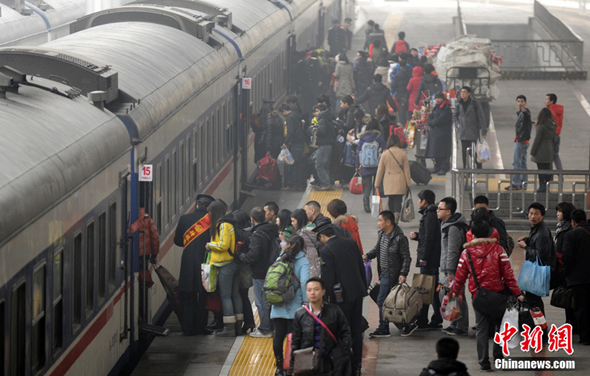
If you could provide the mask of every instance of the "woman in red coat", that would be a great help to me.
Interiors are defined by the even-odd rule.
[[[410,95],[408,105],[408,110],[411,114],[415,109],[420,109],[420,107],[415,105],[416,96],[418,95],[418,91],[422,78],[423,74],[423,70],[421,66],[417,66],[413,68],[413,76],[410,80],[407,86],[407,89]]]
[[[358,245],[362,255],[364,254],[357,221],[357,217],[353,215],[347,214],[347,207],[345,202],[339,199],[333,199],[327,206],[328,213],[334,218],[333,223],[334,225],[344,227],[351,233],[352,237]]]

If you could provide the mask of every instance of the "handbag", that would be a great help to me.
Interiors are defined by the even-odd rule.
[[[432,304],[435,290],[436,286],[436,276],[417,273],[414,273],[412,283],[412,287],[416,289],[419,293],[421,295],[423,304]]]
[[[514,307],[506,310],[502,319],[500,330],[503,330],[505,326],[505,323],[508,323],[509,327],[519,328],[519,310]],[[508,348],[511,349],[518,347],[520,343],[519,339],[519,335],[514,335],[507,343]]]
[[[382,200],[378,189],[376,189],[376,194],[372,195],[371,202],[371,212],[372,218],[377,219],[378,219],[379,215],[379,214],[382,210]]]
[[[287,337],[285,351],[283,363],[283,369],[286,370],[290,370],[291,368],[292,347],[292,332],[287,335]]]
[[[550,289],[550,266],[543,266],[538,250],[536,260],[534,263],[530,261],[526,260],[524,262],[518,278],[518,284],[520,289],[542,297],[548,296]]]
[[[323,328],[320,335],[320,344],[319,348],[311,347],[294,351],[293,354],[294,358],[293,373],[297,375],[317,374],[322,367],[321,363],[322,359],[322,350],[324,343],[324,330],[328,332],[338,346],[338,341],[334,335],[330,330],[305,304],[303,307]]]
[[[497,322],[501,320],[506,310],[506,306],[509,298],[509,296],[501,293],[489,290],[479,286],[470,252],[467,251],[468,258],[475,284],[477,289],[475,297],[472,302],[473,308],[483,313],[486,313]]]
[[[403,199],[402,204],[402,210],[401,214],[400,219],[403,222],[411,222],[415,217],[414,207],[411,195],[411,191],[412,190],[408,189]]]
[[[350,180],[349,185],[349,189],[350,193],[357,195],[363,194],[364,186],[363,179],[359,174],[358,172],[355,172],[353,178]]]
[[[211,253],[212,252],[208,251],[204,261],[201,265],[201,270],[202,284],[204,289],[208,292],[213,292],[216,290],[217,282],[217,269],[214,265],[210,265],[210,261]]]
[[[553,290],[551,297],[550,304],[556,307],[565,309],[569,308],[573,308],[573,295],[572,290],[562,285]]]

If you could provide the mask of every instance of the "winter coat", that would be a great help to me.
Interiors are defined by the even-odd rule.
[[[450,101],[445,100],[438,106],[435,105],[427,120],[430,129],[427,142],[426,153],[426,158],[450,158],[452,154],[452,131],[452,111]]]
[[[378,30],[374,30],[370,33],[369,38],[370,36],[370,44],[374,44],[376,40],[378,40],[382,43],[380,43],[381,47],[386,48],[387,46],[384,31],[381,29]]]
[[[405,66],[400,66],[399,71],[395,74],[395,78],[392,82],[392,89],[395,94],[395,97],[401,102],[405,102],[409,100],[409,93],[407,87],[412,76],[412,67],[408,64]]]
[[[440,358],[430,362],[427,368],[424,368],[419,376],[441,376],[445,375],[460,376],[469,376],[466,365],[461,362],[454,359],[446,358]]]
[[[305,227],[295,231],[294,235],[299,235],[304,239],[304,243],[305,255],[308,261],[310,269],[310,277],[319,277],[321,274],[320,264],[319,259],[318,252],[315,245],[316,239],[316,235],[309,229]]]
[[[531,161],[537,163],[553,163],[554,155],[554,141],[556,129],[556,125],[552,120],[551,122],[545,123],[537,124],[534,141],[531,147]]]
[[[441,81],[438,76],[431,73],[424,75],[421,80],[420,84],[418,88],[418,94],[414,100],[416,106],[420,103],[422,92],[430,96],[438,93],[442,93],[442,85]]]
[[[387,76],[388,70],[389,72],[389,67],[379,66],[378,65],[375,69],[374,74],[379,74],[381,75],[383,79],[382,83],[386,84],[390,82],[389,81]]]
[[[296,256],[293,266],[293,273],[299,280],[299,284],[295,278],[292,278],[295,290],[296,288],[294,299],[289,303],[285,305],[272,305],[270,316],[271,319],[283,318],[284,319],[294,319],[296,311],[300,308],[304,301],[307,301],[306,290],[305,286],[307,281],[310,277],[310,268],[308,260],[303,252],[299,252]]]
[[[333,120],[333,115],[332,110],[328,109],[318,114],[318,119],[319,123],[316,135],[317,137],[316,141],[316,145],[320,146],[327,145],[333,145],[336,139],[336,135],[334,126],[332,122]]]
[[[407,155],[405,151],[396,146],[392,146],[391,148],[383,151],[379,164],[374,185],[378,187],[383,183],[384,195],[401,195],[406,194],[407,190],[411,187],[411,180],[410,169]]]
[[[468,225],[464,216],[460,213],[455,213],[445,222],[441,226],[441,255],[440,268],[441,272],[446,273],[455,274],[459,260],[466,238],[466,234],[468,230]]]
[[[407,86],[407,90],[409,93],[408,111],[413,112],[417,108],[415,103],[418,98],[417,98],[423,74],[423,70],[420,66],[413,67],[413,77],[409,81]]]
[[[555,248],[556,254],[562,254],[563,245],[567,233],[574,229],[573,228],[570,221],[561,220],[563,221],[558,222],[555,230],[553,239]]]
[[[475,239],[468,243],[464,244],[464,249],[460,258],[457,270],[455,274],[455,282],[452,292],[458,295],[463,291],[464,285],[469,275],[469,283],[468,288],[474,299],[477,293],[477,289],[469,261],[468,252],[470,253],[479,287],[482,287],[492,291],[499,292],[505,289],[504,283],[508,287],[514,296],[518,296],[522,294],[513,273],[508,256],[502,247],[498,244],[496,239],[490,238],[483,238],[479,239]]]
[[[174,237],[174,244],[179,247],[183,248],[181,259],[179,278],[179,290],[185,292],[197,292],[203,290],[201,280],[201,265],[204,261],[206,250],[205,246],[210,240],[210,232],[207,227],[204,232],[185,247],[184,246],[184,234],[194,225],[202,219],[209,216],[207,209],[197,208],[195,211],[189,214],[182,215],[179,220]]]
[[[328,34],[328,44],[330,48],[330,52],[333,54],[339,53],[346,48],[346,34],[343,29],[339,27],[333,27],[329,29]]]
[[[315,346],[316,328],[316,321],[307,311],[304,307],[300,307],[296,312],[292,327],[292,351],[303,349]],[[343,348],[347,349],[351,348],[351,333],[349,325],[341,309],[335,304],[324,302],[321,309],[320,318],[324,324],[328,327]],[[324,333],[324,353],[329,355],[336,346],[336,344],[328,332]],[[331,363],[323,357],[325,370],[331,369]],[[291,369],[293,368],[294,358],[292,355],[291,360]],[[321,334],[317,333],[318,337]]]
[[[498,240],[498,244],[504,248],[510,256],[511,250],[509,251],[507,248],[507,239],[508,235],[507,234],[505,222],[501,219],[496,217],[494,213],[490,209],[490,223],[489,223],[492,228],[490,238],[495,238]],[[469,230],[466,235],[466,242],[470,242],[473,239],[471,230]]]
[[[392,90],[391,91],[392,95],[396,94],[395,93],[393,89],[393,83],[395,82],[395,78],[400,71],[401,68],[399,63],[394,63],[390,68],[389,79]],[[410,64],[406,62],[406,66],[411,69],[413,68]],[[410,75],[411,77],[411,72]]]
[[[233,252],[235,249],[236,240],[234,231],[234,227],[237,222],[233,216],[227,216],[217,223],[217,231],[216,235],[208,244],[211,252],[210,265],[217,264],[217,266],[221,266],[226,265],[233,261]]]
[[[474,141],[480,138],[480,133],[485,136],[487,133],[487,126],[482,107],[480,102],[470,97],[467,102],[464,102],[462,99],[458,101],[454,111],[454,121],[458,126],[459,140]],[[462,104],[466,103],[466,107]]]
[[[374,117],[376,108],[381,104],[385,105],[389,104],[390,107],[396,111],[397,111],[397,106],[394,101],[388,89],[384,84],[379,82],[375,82],[360,96],[355,99],[355,104],[361,105],[366,102],[369,102],[365,107],[370,115]]]
[[[371,84],[373,77],[372,73],[373,71],[371,64],[365,59],[356,60],[353,66],[353,70],[357,95],[363,95],[367,87]]]
[[[419,225],[419,230],[417,234],[417,239],[418,243],[417,252],[416,266],[420,267],[420,260],[423,260],[427,262],[426,266],[430,268],[439,267],[440,265],[441,249],[441,225],[439,220],[437,217],[437,205],[432,204],[422,209],[418,212],[422,215]]]
[[[337,80],[336,98],[341,98],[347,95],[352,95],[354,91],[355,87],[355,83],[352,65],[343,61],[339,61],[336,65],[334,78]]]
[[[371,43],[371,41],[370,35],[373,31],[373,28],[371,27],[369,27],[365,29],[365,43],[363,49],[364,50],[368,51]]]
[[[270,258],[272,247],[272,241],[278,237],[278,226],[275,224],[266,222],[257,225],[252,228],[252,235],[250,241],[248,252],[239,256],[242,262],[250,265],[253,279],[264,280],[269,267],[272,263]]]
[[[407,238],[400,227],[396,225],[391,236],[388,247],[388,270],[381,270],[380,249],[381,236],[383,236],[383,232],[379,231],[377,243],[375,247],[366,255],[368,259],[372,259],[377,258],[378,264],[378,271],[379,275],[386,272],[389,276],[389,281],[393,281],[393,284],[397,283],[399,276],[406,276],[408,275],[411,263],[411,258],[409,248],[409,243]]]
[[[364,253],[362,243],[359,232],[358,221],[358,217],[351,215],[347,214],[345,215],[341,215],[334,219],[332,223],[336,226],[342,227],[348,230],[352,236],[352,238],[357,244],[362,255]]]
[[[590,252],[588,252],[588,244],[590,244],[590,223],[586,222],[578,223],[576,228],[566,234],[564,243],[562,249],[562,256],[564,271],[566,282],[568,287],[584,284],[590,284],[590,274],[588,271],[590,264]]]
[[[305,137],[304,126],[301,115],[298,111],[292,110],[287,116],[285,122],[287,130],[287,134],[285,138],[284,142],[288,147],[292,147],[299,144],[302,148],[305,141]]]
[[[361,176],[365,177],[366,176],[375,175],[377,172],[377,167],[362,167],[360,164],[360,154],[362,150],[363,143],[377,141],[382,151],[386,150],[386,145],[385,141],[381,135],[381,132],[374,130],[363,133],[359,135],[359,142],[357,146],[357,152],[355,162],[355,169],[361,168]]]
[[[354,115],[357,110],[361,110],[362,111],[361,107],[355,104],[351,105],[351,106],[344,110],[343,119],[345,122],[344,129],[347,133],[348,132],[354,129],[356,124],[355,120]],[[342,111],[342,106],[341,109]]]
[[[537,259],[537,252],[539,253],[542,263],[547,266],[551,266],[552,270],[555,266],[556,260],[556,254],[552,238],[551,233],[545,222],[542,221],[535,226],[531,228],[528,238],[525,239],[526,246],[525,248],[526,252],[525,256],[526,260],[533,262]]]
[[[139,208],[139,217],[132,225],[130,231],[132,234],[139,230],[141,231],[139,234],[139,256],[150,255],[157,255],[159,252],[160,242],[158,232],[154,222],[146,212],[144,208]]]
[[[266,150],[271,152],[271,156],[276,159],[280,151],[284,141],[284,123],[278,114],[279,113],[270,113],[266,122],[265,138],[265,142]]]
[[[562,129],[564,114],[564,107],[561,105],[557,104],[553,104],[548,106],[548,107],[551,111],[553,116],[553,120],[555,121],[556,125],[556,135],[560,135]]]
[[[381,47],[376,48],[374,47],[372,51],[372,55],[371,58],[373,66],[376,68],[378,67],[380,62],[383,58],[387,58],[388,54],[387,55],[387,51],[385,48]]]
[[[361,254],[355,241],[351,239],[339,239],[333,236],[320,251],[320,255],[322,262],[321,271],[326,290],[325,300],[332,303],[336,303],[336,298],[334,294],[334,286],[341,283],[344,303],[350,303],[367,295],[367,285],[365,269]]]
[[[531,137],[532,124],[530,110],[525,108],[525,111],[517,111],[517,120],[515,126],[515,131],[516,135],[515,142],[522,142],[529,141]]]

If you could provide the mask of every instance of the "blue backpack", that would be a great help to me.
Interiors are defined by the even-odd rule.
[[[375,140],[369,142],[365,142],[362,146],[359,159],[361,166],[367,168],[371,168],[378,167],[379,163],[379,147],[380,149],[379,143]]]

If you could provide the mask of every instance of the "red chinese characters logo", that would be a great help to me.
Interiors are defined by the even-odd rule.
[[[559,349],[563,349],[568,355],[572,355],[574,351],[572,345],[572,328],[571,324],[564,324],[558,328],[552,323],[548,338],[549,344],[549,351],[555,352],[559,350]]]
[[[558,327],[552,324],[548,335],[549,351],[556,352],[562,349],[569,355],[573,354],[572,339],[572,327],[569,323]],[[542,342],[543,330],[539,325],[532,328],[525,324],[522,325],[523,331],[519,334],[523,335],[520,344],[521,351],[527,352],[534,348],[535,353],[541,352],[543,347],[543,340]],[[502,351],[505,356],[510,355],[508,342],[518,333],[517,328],[505,322],[500,332],[495,334],[494,338],[494,342],[502,346]]]
[[[496,333],[494,337],[494,342],[502,346],[502,351],[505,356],[510,356],[508,345],[508,343],[517,332],[517,328],[510,326],[508,322],[505,322],[503,327],[500,333]]]
[[[542,336],[543,332],[540,326],[535,326],[533,330],[527,325],[523,324],[522,326],[524,330],[520,333],[523,337],[520,346],[521,350],[527,352],[532,348],[534,348],[536,353],[541,352],[543,344],[542,343]]]

